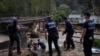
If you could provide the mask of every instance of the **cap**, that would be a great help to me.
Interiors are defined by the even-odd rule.
[[[68,19],[68,18],[64,16],[63,18],[64,20],[67,19]]]
[[[85,12],[84,15],[86,16],[90,16],[92,15],[88,12]]]
[[[47,21],[52,21],[51,17],[49,15],[47,18]]]

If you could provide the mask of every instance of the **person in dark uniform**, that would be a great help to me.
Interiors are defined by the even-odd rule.
[[[13,16],[10,21],[9,25],[8,26],[8,34],[10,39],[10,43],[8,56],[12,56],[12,49],[14,42],[15,40],[17,44],[17,54],[21,54],[20,45],[20,40],[19,33],[20,27],[18,23],[17,17],[15,16]]]
[[[40,39],[38,39],[38,46],[42,47],[41,48],[41,54],[45,55],[43,54],[45,54],[46,46],[44,42],[40,41]]]
[[[90,19],[91,14],[89,12],[85,12],[87,13],[84,13],[86,21],[83,23],[83,30],[81,40],[80,38],[81,44],[83,40],[83,44],[84,52],[85,56],[92,56],[92,49],[91,51],[93,42],[94,38],[94,35],[93,37],[94,33],[95,25],[93,21],[91,20]]]
[[[41,48],[41,49],[45,50],[46,48],[46,46],[44,42],[40,41],[40,39],[38,39],[38,44]]]
[[[62,18],[64,19],[65,23],[65,30],[62,34],[62,35],[66,34],[66,36],[67,48],[66,50],[69,50],[70,48],[75,49],[75,46],[72,38],[74,33],[74,29],[72,23],[71,25],[70,21],[68,21],[67,17]]]
[[[45,29],[46,33],[45,36],[46,34],[46,40],[47,38],[47,31],[48,33],[48,39],[49,51],[49,56],[52,56],[52,42],[54,42],[55,47],[58,53],[58,56],[61,56],[60,47],[59,49],[58,42],[58,38],[59,38],[58,34],[57,27],[56,23],[52,20],[50,16],[48,18],[47,16],[47,21],[45,25],[45,27],[46,31]]]

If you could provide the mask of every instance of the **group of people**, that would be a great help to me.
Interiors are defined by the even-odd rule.
[[[34,55],[35,52],[36,56],[41,55],[41,56],[45,54],[46,46],[44,42],[39,39],[37,41],[33,41],[32,38],[30,41],[29,39],[27,46],[30,53],[31,51],[31,55],[35,56]]]
[[[49,56],[52,56],[52,42],[54,42],[55,47],[58,53],[58,56],[61,56],[61,52],[59,46],[58,46],[59,33],[58,33],[57,25],[56,22],[53,21],[51,17],[47,17],[47,21],[45,25],[45,29],[46,29],[45,31],[48,32],[48,36],[47,36],[47,33],[45,34],[46,35],[46,39],[48,39],[48,45],[49,45]],[[65,27],[65,31],[62,33],[63,36],[64,34],[68,34],[66,35],[66,41],[65,42],[67,43],[67,47],[66,47],[66,50],[69,50],[70,48],[75,49],[75,46],[72,38],[74,33],[74,28],[73,27],[73,25],[68,20],[66,17],[63,18],[65,22],[66,27]],[[48,38],[47,38],[48,37]]]
[[[90,20],[90,18],[91,14],[89,12],[85,12],[84,14],[85,18],[86,21],[84,22],[82,26],[83,28],[82,35],[80,39],[80,43],[83,43],[84,52],[84,56],[92,56],[92,49],[91,51],[93,42],[94,39],[94,36],[95,24],[93,20]],[[46,37],[47,41],[48,39],[49,51],[49,56],[52,56],[52,42],[53,42],[57,51],[58,55],[59,56],[61,56],[61,52],[59,46],[58,47],[58,42],[59,36],[57,35],[59,35],[57,26],[56,21],[55,23],[52,19],[52,17],[47,17],[47,21],[45,25],[45,29],[46,35],[45,33]],[[66,41],[65,39],[64,43],[66,50],[69,50],[71,47],[71,49],[75,49],[75,45],[72,38],[74,33],[74,28],[70,21],[69,21],[67,17],[63,17],[63,18],[65,22],[65,27],[66,25],[65,30],[62,34],[62,35],[66,34]],[[48,31],[48,36],[47,34]],[[67,48],[66,46],[67,43]]]
[[[85,56],[92,56],[92,50],[91,50],[94,38],[93,34],[94,36],[94,33],[95,25],[93,21],[91,20],[90,19],[91,14],[88,12],[84,13],[84,14],[86,21],[84,22],[82,28],[83,26],[83,30],[82,35],[80,39],[80,42],[83,43],[84,53]],[[52,43],[54,43],[56,49],[58,54],[57,56],[61,56],[61,51],[58,44],[59,35],[57,26],[56,22],[54,22],[51,16],[48,16],[45,24],[45,36],[46,40],[48,40],[49,55],[50,56],[52,56]],[[10,40],[11,44],[10,42],[9,52],[9,56],[13,55],[12,54],[12,50],[13,42],[16,41],[17,43],[17,54],[21,54],[20,45],[19,31],[20,29],[17,18],[15,17],[14,16],[11,22],[13,22],[13,23],[9,25],[8,29]],[[67,48],[64,50],[69,50],[71,47],[71,49],[75,49],[75,45],[72,38],[74,33],[74,28],[70,21],[69,21],[67,17],[63,17],[62,19],[64,19],[65,23],[65,30],[62,34],[62,35],[66,34],[66,38],[65,43],[66,44],[68,45],[64,47]],[[41,45],[43,44],[39,43],[37,44],[41,44]]]

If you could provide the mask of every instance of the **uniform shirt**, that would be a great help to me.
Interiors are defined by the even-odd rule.
[[[39,41],[38,44],[42,49],[45,49],[46,47],[46,45],[42,42]]]
[[[45,27],[47,30],[49,34],[49,35],[58,34],[57,27],[56,23],[52,21],[50,22],[46,22]]]
[[[83,28],[87,29],[86,30],[85,37],[87,39],[89,39],[89,37],[93,37],[94,33],[95,25],[93,21],[91,20],[89,20],[83,23]]]
[[[63,32],[64,34],[67,33],[69,34],[74,32],[74,29],[72,24],[68,21],[65,23],[65,31]]]
[[[16,25],[18,25],[18,20],[16,19],[12,19],[11,18],[10,23],[8,26],[8,31],[9,35],[11,35],[15,33],[18,33],[18,30],[16,29]]]

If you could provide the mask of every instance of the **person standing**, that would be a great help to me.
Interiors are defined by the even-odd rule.
[[[49,51],[49,56],[52,56],[52,42],[54,42],[55,47],[58,53],[58,56],[61,56],[60,47],[59,49],[58,42],[59,37],[58,34],[57,27],[56,23],[52,20],[50,16],[48,18],[47,16],[47,21],[45,25],[45,31],[46,35],[45,33],[46,37],[47,40],[47,31],[48,33],[48,39]]]
[[[71,25],[70,20],[69,22],[67,17],[62,18],[64,19],[65,23],[65,30],[62,34],[62,35],[66,34],[66,38],[67,46],[66,50],[69,50],[70,48],[75,49],[75,46],[72,38],[74,33],[74,29],[72,23]]]
[[[85,19],[86,20],[83,24],[83,30],[81,40],[80,38],[81,44],[83,41],[84,54],[86,56],[92,56],[92,49],[91,51],[93,42],[94,38],[94,35],[93,37],[94,33],[95,25],[92,19],[91,21],[90,18],[91,14],[89,12],[85,12],[87,13],[84,13]]]
[[[12,49],[14,42],[15,40],[17,44],[17,54],[21,54],[20,45],[20,39],[19,35],[21,35],[19,33],[20,27],[18,23],[17,16],[15,14],[11,19],[9,24],[8,25],[8,34],[10,39],[10,43],[8,56],[12,56]]]

